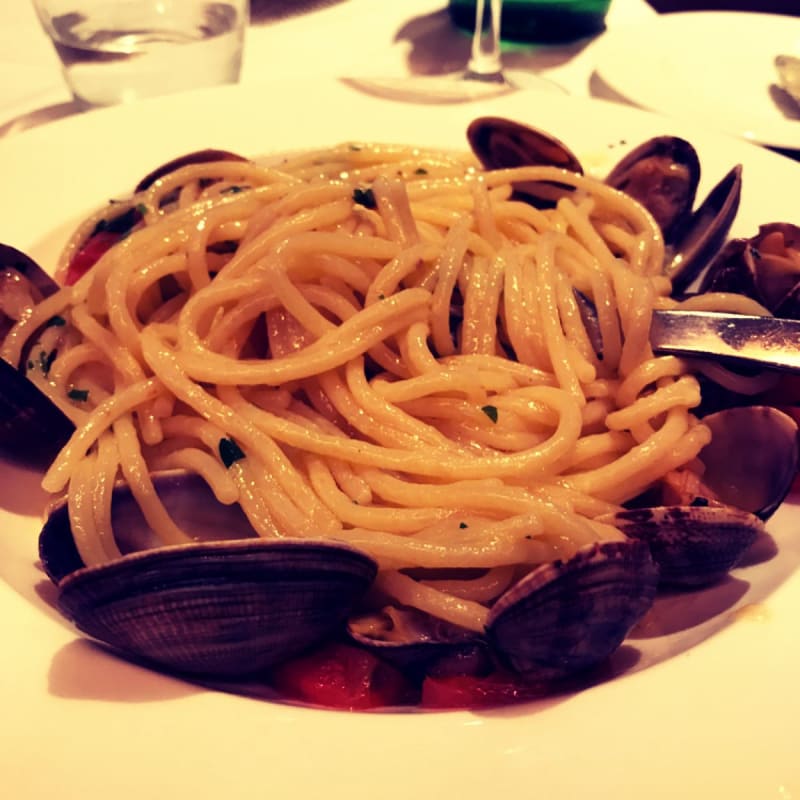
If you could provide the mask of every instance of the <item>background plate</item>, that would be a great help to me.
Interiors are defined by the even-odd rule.
[[[605,33],[596,43],[596,70],[601,79],[622,96],[642,107],[705,124],[711,128],[777,147],[800,148],[800,109],[777,86],[777,75],[773,62],[778,53],[800,55],[800,19],[781,15],[734,12],[698,12],[661,15],[641,24],[618,27]]]
[[[678,616],[651,617],[632,643],[648,656],[633,670],[584,691],[536,704],[485,713],[351,714],[278,705],[212,691],[133,666],[80,639],[51,608],[52,588],[37,566],[36,537],[45,500],[35,474],[0,463],[0,617],[3,621],[3,666],[0,672],[0,786],[8,798],[171,798],[429,798],[541,797],[556,800],[576,798],[799,798],[800,768],[797,758],[800,658],[800,545],[798,509],[786,505],[768,526],[778,551],[742,569],[701,602],[678,597]],[[26,250],[48,264],[74,221],[108,198],[122,194],[155,165],[193,148],[218,147],[256,154],[356,139],[415,142],[452,147],[464,146],[466,124],[481,113],[511,116],[553,132],[578,152],[588,167],[603,174],[631,147],[654,134],[673,133],[691,139],[701,153],[706,190],[736,162],[744,163],[744,191],[735,233],[752,235],[760,221],[796,218],[800,165],[741,142],[629,108],[547,94],[518,93],[469,105],[438,107],[379,101],[336,83],[283,83],[258,87],[216,89],[73,117],[0,142],[0,240]]]

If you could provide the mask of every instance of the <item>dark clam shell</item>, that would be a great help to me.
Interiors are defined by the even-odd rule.
[[[659,566],[661,585],[693,587],[714,583],[727,574],[737,563],[763,530],[763,525],[755,515],[727,506],[670,506],[627,510],[617,513],[610,521],[627,536],[647,543],[654,559]]]
[[[702,419],[712,429],[712,440],[697,456],[704,466],[701,482],[712,497],[685,498],[684,504],[630,509],[600,519],[616,526],[627,536],[647,542],[660,569],[662,584],[689,587],[711,584],[721,579],[738,563],[764,529],[763,521],[775,511],[787,494],[797,473],[798,459],[797,425],[792,418],[777,409],[766,406],[744,406],[725,409]]]
[[[51,276],[47,274],[37,262],[21,251],[6,244],[0,244],[0,297],[15,290],[15,286],[23,282],[29,285],[29,292],[34,302],[38,302],[42,299],[54,294],[60,287]],[[6,315],[0,304],[0,341],[4,340],[16,320]]]
[[[74,425],[62,411],[17,369],[0,359],[0,453],[13,462],[36,467],[42,467],[51,461],[66,443],[74,430]]]
[[[632,150],[612,169],[604,182],[634,198],[648,209],[660,227],[666,243],[673,242],[690,218],[700,177],[700,162],[694,147],[687,141],[678,137],[665,135],[650,139]]]
[[[712,429],[712,441],[698,454],[705,467],[703,481],[721,502],[745,510],[765,521],[775,512],[790,490],[798,471],[798,427],[793,418],[778,409],[768,406],[744,406],[726,409],[704,417],[702,421]]]
[[[116,484],[112,497],[112,524],[122,557],[99,566],[85,566],[74,543],[66,503],[54,506],[39,538],[42,565],[59,589],[59,608],[81,631],[128,656],[177,671],[214,677],[232,677],[258,672],[344,630],[344,622],[374,580],[378,567],[369,556],[347,545],[335,542],[299,539],[268,540],[257,538],[238,505],[219,504],[202,478],[180,471],[155,474],[152,481],[171,517],[194,541],[183,545],[159,546],[126,483]]]
[[[14,462],[39,467],[52,460],[74,431],[74,425],[18,368],[21,364],[9,364],[0,358],[0,453]],[[58,291],[59,286],[33,259],[10,245],[0,244],[0,296],[11,296],[19,292],[34,304]],[[3,341],[17,320],[7,315],[0,304],[0,342]],[[22,364],[27,360],[27,350],[23,350]],[[9,306],[16,306],[19,301],[15,301]]]
[[[558,167],[580,174],[584,171],[578,159],[566,145],[555,137],[538,130],[504,118],[494,117],[479,117],[468,126],[467,137],[473,151],[485,168],[494,169],[544,165]],[[573,190],[568,186],[553,182],[529,181],[515,185],[515,190],[537,205],[545,206],[551,205],[564,193]]]
[[[678,294],[684,291],[713,259],[723,245],[738,211],[742,184],[742,165],[735,165],[719,182],[681,228],[668,249],[664,273],[672,280],[673,294]]]
[[[194,151],[172,159],[153,170],[143,177],[135,187],[135,193],[146,190],[158,180],[180,168],[194,164],[207,163],[218,161],[248,161],[243,157],[230,151],[219,149],[208,148],[198,151]]]
[[[60,609],[82,631],[127,656],[183,673],[219,677],[236,677],[258,673],[340,632],[348,615],[374,579],[378,567],[368,556],[345,545],[323,541],[259,539],[169,547],[132,554],[102,566],[82,568],[66,577],[58,584]]]
[[[740,238],[729,241],[714,260],[704,276],[699,288],[701,292],[720,291],[744,294],[758,301],[777,316],[795,318],[800,318],[800,304],[798,300],[800,279],[800,226],[788,223],[768,223],[760,226],[756,235],[748,238]]]
[[[515,671],[531,679],[556,680],[598,665],[617,649],[635,624],[643,617],[654,601],[658,579],[658,569],[645,543],[633,540],[594,544],[581,549],[571,559],[543,565],[535,569],[497,600],[490,612],[486,632],[488,641],[497,654]]]

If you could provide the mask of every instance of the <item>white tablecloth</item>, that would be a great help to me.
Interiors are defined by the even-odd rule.
[[[381,78],[455,73],[465,66],[470,39],[451,24],[444,0],[301,0],[276,2],[253,0],[253,20],[247,32],[241,82],[246,83],[268,82],[285,76]],[[30,0],[4,0],[0,28],[0,135],[9,135],[35,125],[77,112],[61,76],[59,62],[36,17]],[[592,52],[595,39],[585,39],[569,45],[514,48],[505,53],[505,63],[510,69],[535,71],[547,76],[569,93],[580,96],[598,95],[614,100],[605,87],[592,80],[593,65]],[[612,0],[607,20],[607,28],[639,22],[657,13],[643,0]]]

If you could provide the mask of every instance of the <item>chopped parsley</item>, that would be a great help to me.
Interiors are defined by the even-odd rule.
[[[89,238],[101,232],[109,232],[123,236],[129,233],[142,219],[146,212],[146,206],[142,204],[138,204],[119,215],[109,220],[102,219],[96,225]]]
[[[234,240],[221,240],[208,246],[208,251],[213,253],[222,255],[236,252],[238,248],[238,241]]]
[[[232,185],[221,190],[221,193],[236,194],[245,191],[246,187],[238,185]]]
[[[60,327],[66,325],[66,320],[62,316],[56,315],[52,317],[45,323],[45,327]]]
[[[370,188],[365,189],[355,188],[353,192],[353,198],[354,202],[370,209],[375,209],[377,206],[373,190]]]
[[[48,354],[44,351],[40,351],[39,356],[38,365],[42,371],[43,375],[47,376],[57,355],[57,349],[53,349]]]
[[[481,409],[492,422],[496,423],[498,419],[498,410],[495,406],[491,405],[481,406]]]
[[[459,523],[459,527],[460,529],[464,529],[468,528],[468,524],[467,523],[462,521],[462,522]]]
[[[220,457],[225,466],[229,468],[232,464],[241,459],[245,458],[245,454],[234,440],[229,438],[221,438],[219,444],[219,451]]]
[[[67,395],[69,399],[81,402],[84,402],[88,400],[89,390],[83,390],[75,388],[71,388],[68,392]]]

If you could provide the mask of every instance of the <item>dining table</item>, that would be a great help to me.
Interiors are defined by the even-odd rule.
[[[401,79],[453,75],[464,69],[470,55],[470,36],[452,23],[445,0],[403,0],[402,4],[377,0],[251,0],[250,23],[246,32],[240,84],[264,86],[266,92],[271,82],[286,78],[357,79],[366,87],[370,81],[397,81]],[[6,136],[83,111],[71,95],[61,75],[60,62],[38,20],[31,0],[6,0],[0,28],[0,136]],[[596,74],[595,50],[603,38],[602,34],[554,44],[515,43],[504,48],[504,64],[509,70],[540,75],[559,90],[576,97],[592,97],[624,103],[630,102]],[[606,33],[657,19],[660,12],[726,8],[797,13],[796,4],[777,0],[767,4],[744,0],[682,2],[678,0],[612,0],[606,19]]]
[[[0,615],[18,650],[0,652],[0,799],[33,800],[46,796],[85,800],[288,798],[458,800],[518,794],[555,800],[600,798],[800,800],[800,694],[795,690],[800,657],[795,613],[800,609],[800,545],[797,497],[778,513],[773,539],[745,565],[752,572],[724,582],[703,605],[678,592],[666,593],[664,609],[677,609],[690,623],[678,630],[665,615],[635,643],[646,654],[586,691],[544,700],[538,718],[523,707],[426,716],[412,711],[350,714],[291,706],[226,685],[161,674],[81,641],[55,611],[54,590],[40,569],[34,538],[23,543],[6,520],[25,520],[27,533],[37,528],[45,500],[40,479],[0,461]],[[215,95],[196,89],[171,104],[163,97],[105,109],[87,109],[72,98],[56,54],[29,0],[4,0],[0,20],[0,174],[13,190],[0,205],[0,239],[40,257],[55,254],[85,209],[173,154],[228,144],[204,137],[204,119],[215,114],[214,132],[226,132],[219,115],[235,117],[234,141],[253,153],[269,148],[273,107],[275,140],[301,148],[358,134],[340,119],[343,109],[386,115],[383,124],[364,127],[408,134],[430,119],[436,143],[462,134],[474,108],[428,87],[446,87],[464,71],[470,57],[471,35],[454,24],[446,0],[251,0],[239,85]],[[738,160],[747,162],[742,226],[785,217],[798,205],[788,182],[800,182],[800,112],[788,106],[764,128],[740,126],[739,85],[725,90],[732,117],[700,116],[704,100],[682,105],[666,92],[674,76],[650,66],[647,78],[627,92],[626,69],[634,76],[640,65],[621,62],[607,68],[610,42],[635,46],[637,38],[689,13],[730,15],[737,36],[747,36],[747,13],[777,32],[800,15],[797,0],[611,0],[603,31],[560,44],[503,40],[503,65],[512,81],[536,75],[546,86],[486,104],[497,115],[535,107],[582,143],[591,141],[586,163],[608,165],[639,136],[689,130],[703,156],[703,192]],[[693,63],[712,62],[726,41],[711,35]],[[252,130],[241,101],[253,104]],[[134,165],[119,164],[138,146]]]

